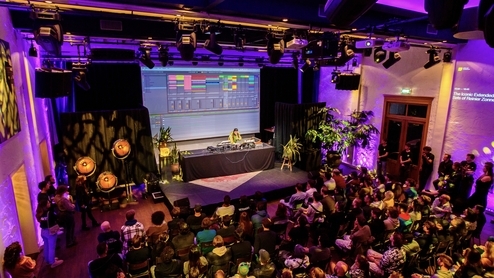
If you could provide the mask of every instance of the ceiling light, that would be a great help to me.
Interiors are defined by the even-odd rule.
[[[298,69],[299,64],[298,63],[298,59],[300,55],[300,53],[299,52],[295,52],[293,53],[292,54],[292,66],[296,69]]]
[[[72,69],[72,70],[74,77],[75,84],[85,91],[89,91],[90,90],[90,86],[87,80],[87,65],[85,64],[78,63],[74,63]]]
[[[194,30],[194,26],[187,26],[178,22],[176,25],[177,34],[176,39],[176,45],[177,49],[180,53],[182,59],[186,61],[190,61],[194,58],[194,54],[197,44],[196,37],[196,33],[190,29]]]
[[[386,57],[387,51],[385,50],[381,47],[378,47],[374,49],[374,62],[379,63],[383,62]]]
[[[427,69],[439,63],[440,63],[441,60],[435,47],[431,46],[431,48],[425,52],[429,55],[429,59],[428,61],[424,66],[425,69]]]
[[[310,67],[311,65],[311,61],[308,59],[306,59],[303,65],[300,67],[300,71],[303,72],[307,71]]]
[[[139,47],[138,58],[140,62],[150,69],[154,68],[155,64],[154,63],[151,59],[150,55],[151,49],[150,47]]]
[[[285,18],[281,20],[284,22],[288,22],[288,20],[289,19]]]
[[[38,55],[36,47],[35,47],[33,42],[31,39],[31,45],[29,49],[28,53],[30,57],[37,57]]]
[[[221,55],[223,50],[221,46],[216,42],[216,34],[218,34],[215,28],[211,27],[207,29],[208,30],[210,37],[209,39],[205,41],[204,46],[205,49],[217,55]]]
[[[244,65],[244,61],[242,57],[240,58],[239,59],[238,66],[243,67]]]
[[[383,67],[387,69],[393,65],[400,60],[401,60],[401,57],[399,53],[395,52],[389,52],[389,56],[388,60],[387,60],[383,63]]]
[[[194,59],[194,61],[192,63],[193,66],[197,66],[198,65],[198,61]]]
[[[271,64],[277,64],[280,60],[282,57],[284,53],[284,42],[282,39],[278,39],[272,34],[268,34],[267,37],[268,41],[267,45],[267,49],[269,60]]]
[[[335,69],[332,73],[331,82],[337,84],[340,82],[340,74],[341,74],[339,70]]]
[[[34,28],[33,32],[36,43],[44,49],[48,53],[56,56],[60,56],[61,52],[61,47],[63,43],[63,33],[61,24],[61,18],[59,12],[43,11],[33,11],[30,16],[34,21]]]
[[[218,65],[221,66],[225,65],[224,64],[224,61],[222,57],[220,57],[218,61]]]
[[[167,64],[169,60],[169,51],[167,46],[160,45],[158,51],[158,58],[162,65],[162,66],[166,67]]]
[[[168,65],[171,66],[175,65],[174,64],[174,61],[168,61]]]
[[[262,57],[257,57],[259,58],[255,58],[255,62],[257,63],[259,67],[263,67],[264,65],[264,58]]]
[[[449,49],[448,51],[444,53],[443,58],[443,62],[450,63],[452,59],[452,53]]]
[[[239,50],[243,50],[246,41],[245,34],[242,29],[237,29],[234,34],[234,40],[235,48]]]
[[[313,71],[319,71],[320,70],[320,66],[319,62],[314,62]]]

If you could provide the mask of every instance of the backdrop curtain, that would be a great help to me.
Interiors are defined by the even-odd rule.
[[[321,118],[313,116],[318,112],[318,110],[326,106],[326,102],[319,103],[293,104],[281,103],[279,102],[275,104],[275,140],[274,144],[277,154],[281,156],[283,152],[283,145],[287,143],[290,139],[290,135],[296,135],[300,140],[299,142],[303,144],[303,149],[306,159],[299,164],[298,167],[304,170],[310,170],[320,164],[317,158],[309,157],[306,153],[312,148],[312,144],[307,140],[305,138],[305,134],[309,129],[316,128],[321,120]],[[308,165],[306,164],[307,160],[313,161]]]
[[[151,172],[157,174],[157,165],[155,157],[148,110],[144,107],[139,109],[66,113],[61,113],[61,119],[63,138],[63,146],[66,152],[69,180],[69,184],[73,187],[77,173],[74,171],[73,167],[78,158],[84,156],[90,156],[96,163],[96,173],[88,179],[94,183],[101,172],[110,171],[117,176],[120,185],[129,182],[142,183],[144,175]],[[130,155],[124,160],[116,159],[112,153],[113,143],[119,139],[126,139],[131,145]],[[129,175],[127,176],[124,164],[127,164]]]

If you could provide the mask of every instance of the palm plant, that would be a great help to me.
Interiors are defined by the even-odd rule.
[[[302,144],[300,143],[299,142],[300,138],[297,138],[294,134],[294,136],[290,135],[290,140],[284,145],[283,146],[283,158],[288,160],[294,163],[298,160],[300,162],[301,158],[300,152],[302,148]]]

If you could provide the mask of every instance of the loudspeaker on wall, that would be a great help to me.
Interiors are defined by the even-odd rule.
[[[64,70],[62,71],[45,71],[41,69],[36,69],[35,76],[35,97],[40,98],[51,98],[64,97],[69,95],[72,91],[72,72]]]

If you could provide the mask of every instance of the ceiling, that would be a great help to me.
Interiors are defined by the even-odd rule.
[[[425,14],[426,12],[424,8],[424,0],[380,0],[376,3],[383,5],[394,7],[402,9],[416,12],[423,13]],[[469,0],[467,4],[466,3],[465,8],[477,7],[479,4],[479,0]]]

